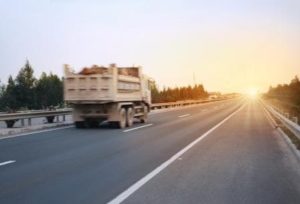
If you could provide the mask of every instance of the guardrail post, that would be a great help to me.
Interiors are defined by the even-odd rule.
[[[294,117],[292,117],[293,123],[294,121],[297,125],[298,123],[298,117],[296,116]]]
[[[286,118],[289,118],[289,113],[287,111],[285,114]]]
[[[28,126],[31,126],[31,118],[28,118]]]
[[[64,114],[63,116],[63,122],[67,121],[66,120],[66,116]]]
[[[24,127],[25,126],[25,122],[24,119],[21,119],[21,126]]]
[[[59,115],[56,116],[56,121],[59,122]]]

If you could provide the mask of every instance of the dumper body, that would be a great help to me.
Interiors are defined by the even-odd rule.
[[[141,122],[146,122],[147,117],[150,110],[151,103],[150,82],[149,78],[142,74],[142,70],[141,67],[118,67],[114,63],[107,67],[97,66],[95,65],[89,68],[83,68],[79,73],[75,73],[68,65],[65,65],[64,70],[65,74],[64,81],[64,100],[73,107],[73,119],[76,127],[80,128],[92,126],[98,126],[101,122],[106,121],[115,126],[121,128],[132,126],[135,119],[137,119]]]

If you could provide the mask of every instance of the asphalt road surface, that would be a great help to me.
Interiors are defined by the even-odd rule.
[[[237,99],[153,113],[147,124],[136,124],[131,128],[123,130],[113,129],[106,125],[95,129],[77,129],[73,127],[42,133],[4,139],[0,140],[0,203],[28,203],[32,204],[51,203],[98,203],[117,203],[121,201],[125,203],[254,203],[300,203],[300,166],[299,161],[282,138],[270,124],[266,117],[261,104],[255,101]]]

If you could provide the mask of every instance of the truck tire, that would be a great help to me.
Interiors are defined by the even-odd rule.
[[[148,118],[148,107],[146,106],[144,106],[143,110],[144,114],[143,115],[140,119],[141,124],[142,123],[146,123]]]
[[[126,116],[126,123],[127,127],[131,127],[133,125],[134,115],[133,109],[130,107],[127,109]]]
[[[85,122],[83,121],[76,121],[75,123],[75,127],[79,129],[84,128],[85,128]]]
[[[46,118],[48,123],[53,123],[55,118],[55,116],[47,116]]]
[[[88,126],[91,128],[95,128],[99,127],[99,124],[101,124],[97,121],[91,120],[93,121],[89,121],[88,124]]]
[[[117,123],[118,128],[122,129],[126,127],[126,112],[125,108],[121,108],[120,112],[119,113],[120,119]]]

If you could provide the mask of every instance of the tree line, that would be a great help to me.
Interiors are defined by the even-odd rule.
[[[63,105],[63,84],[62,80],[56,75],[51,73],[49,74],[43,73],[38,80],[34,76],[34,71],[28,60],[27,60],[24,66],[20,70],[15,78],[10,75],[6,84],[7,85],[1,84],[0,87],[0,111],[10,112],[14,112],[19,110],[38,109],[48,109],[57,106]]]
[[[50,74],[42,73],[39,79],[35,78],[33,69],[28,60],[20,70],[15,78],[10,75],[7,82],[5,85],[0,83],[0,112],[15,112],[21,110],[44,109],[48,109],[59,106],[63,106],[63,80],[56,75],[51,73]],[[186,100],[195,100],[208,97],[208,94],[201,83],[193,86],[187,86],[172,88],[169,87],[159,90],[155,82],[152,82],[151,87],[152,103],[171,102]]]
[[[298,77],[296,75],[291,81],[289,84],[280,84],[275,87],[270,87],[266,95],[264,95],[268,98],[272,98],[277,99],[281,101],[295,105],[300,107],[300,81]]]
[[[153,82],[151,86],[151,89],[152,103],[173,102],[185,100],[196,100],[208,97],[208,93],[207,92],[202,84],[198,84],[193,86],[185,86],[181,87],[171,88],[170,87],[166,88],[165,87],[161,90],[159,90],[155,82]]]
[[[296,75],[291,81],[289,84],[280,84],[275,87],[270,87],[268,92],[264,95],[264,98],[268,100],[268,101],[282,110],[287,113],[289,113],[289,116],[294,117],[296,116],[299,120],[300,118],[300,83],[299,79]]]

